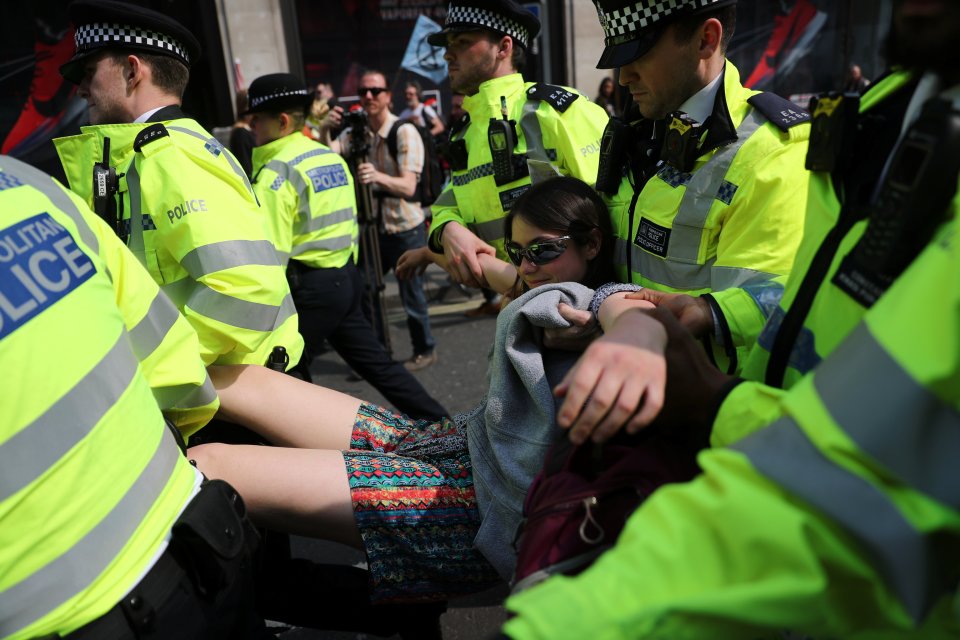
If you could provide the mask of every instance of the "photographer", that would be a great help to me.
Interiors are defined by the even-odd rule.
[[[353,182],[344,160],[324,146],[301,134],[311,97],[304,83],[292,75],[283,73],[258,77],[249,88],[251,123],[257,146],[253,153],[254,190],[262,204],[276,249],[287,266],[294,302],[301,317],[300,330],[306,342],[308,358],[316,354],[325,338],[354,370],[376,387],[396,408],[420,417],[437,418],[447,413],[400,364],[393,360],[379,343],[360,306],[363,293],[362,277],[355,263],[358,250],[357,208]]]
[[[373,190],[372,212],[380,224],[378,233],[380,276],[396,266],[397,260],[405,251],[426,246],[425,216],[418,200],[418,185],[424,162],[424,148],[422,139],[414,126],[400,121],[390,110],[392,96],[383,73],[375,70],[363,73],[358,91],[367,121],[365,136],[370,148],[365,161],[357,164],[355,177],[360,183],[370,185]],[[414,354],[403,364],[408,370],[416,371],[436,363],[435,340],[431,332],[427,305],[421,276],[398,280],[401,303],[405,311]],[[354,123],[348,121],[351,127],[345,130],[331,146],[347,157],[351,156],[351,144],[356,134]],[[377,317],[383,311],[373,308],[373,316]]]

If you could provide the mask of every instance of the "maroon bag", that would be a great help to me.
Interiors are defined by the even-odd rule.
[[[699,448],[679,439],[668,438],[652,429],[647,429],[636,435],[621,434],[604,444],[586,443],[578,447],[569,442],[566,431],[548,451],[544,465],[529,488],[524,504],[523,518],[514,544],[517,551],[517,564],[512,584],[512,593],[517,593],[555,574],[575,575],[585,569],[603,552],[613,546],[630,515],[655,489],[667,483],[688,481],[700,472],[695,457]]]

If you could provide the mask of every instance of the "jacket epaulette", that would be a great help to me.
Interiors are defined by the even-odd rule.
[[[785,132],[797,125],[810,121],[810,114],[798,105],[776,94],[768,92],[762,92],[751,97],[746,101],[755,108],[773,124]]]
[[[169,135],[168,131],[162,123],[155,123],[141,130],[134,140],[133,147],[135,152],[140,152],[143,146],[158,139]]]
[[[527,89],[527,99],[543,101],[549,104],[560,113],[565,112],[575,100],[579,99],[580,95],[561,86],[538,83]]]

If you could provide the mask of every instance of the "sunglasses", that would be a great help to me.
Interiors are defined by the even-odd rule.
[[[369,93],[370,93],[372,97],[376,98],[382,93],[388,91],[388,88],[374,87],[363,87],[358,89],[358,94],[362,97]]]
[[[563,254],[567,247],[566,241],[571,240],[571,236],[560,237],[531,244],[524,248],[518,244],[511,241],[506,243],[504,247],[509,259],[516,267],[520,267],[524,257],[531,263],[538,266],[544,265],[557,259]]]

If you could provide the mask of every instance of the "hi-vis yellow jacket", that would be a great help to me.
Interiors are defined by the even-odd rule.
[[[537,177],[560,174],[576,177],[591,185],[596,181],[599,158],[599,141],[608,118],[604,109],[573,90],[525,82],[519,73],[483,82],[477,94],[465,98],[463,106],[469,117],[469,124],[452,134],[451,141],[464,140],[468,156],[467,169],[452,171],[452,180],[432,206],[431,247],[438,249],[437,234],[446,222],[457,222],[468,228],[478,237],[496,248],[498,259],[507,260],[503,247],[503,218],[514,202],[531,184],[531,176],[524,172],[523,177],[498,187],[495,182],[488,133],[490,118],[501,118],[501,96],[506,100],[508,118],[517,122],[518,142],[514,150],[515,164],[526,166]]]
[[[188,410],[171,409],[195,427],[209,419],[217,405],[197,351],[196,336],[125,247],[85,206],[48,176],[8,157],[0,157],[0,367],[4,372],[0,419],[0,637],[18,640],[66,634],[104,614],[136,584],[155,559],[180,512],[193,494],[198,478],[165,425],[156,401],[178,401],[206,395],[207,405]]]
[[[344,159],[327,147],[311,140],[298,131],[253,149],[254,190],[261,204],[261,213],[266,216],[281,264],[285,265],[292,258],[311,268],[337,268],[356,260],[359,249],[359,235],[353,179]]]
[[[54,140],[71,187],[92,205],[92,167],[101,160],[104,138],[111,138],[110,164],[122,175],[117,200],[129,233],[127,244],[198,333],[203,359],[208,364],[264,364],[275,345],[285,346],[293,366],[299,359],[304,344],[297,330],[297,319],[289,288],[249,182],[233,156],[193,120],[182,118],[159,123],[102,125],[83,128],[80,135]]]
[[[792,345],[783,390],[761,384],[770,358],[762,336],[744,370],[754,380],[740,384],[725,398],[714,425],[714,443],[731,445],[700,454],[704,475],[693,483],[661,489],[631,517],[615,548],[577,579],[552,579],[508,601],[508,609],[520,615],[506,624],[506,633],[517,640],[532,638],[746,638],[943,639],[960,637],[960,485],[956,472],[960,442],[960,176],[949,177],[956,192],[941,223],[917,257],[869,309],[834,282],[841,263],[865,232],[867,221],[840,228],[839,187],[828,174],[813,175],[805,236],[780,306],[766,327],[776,334],[816,263],[828,265],[799,335]],[[902,99],[906,77],[896,74],[872,87],[863,100],[862,111],[878,110],[884,101]],[[886,125],[898,132],[904,112]],[[908,212],[918,217],[940,212]]]
[[[750,349],[749,336],[756,336],[767,319],[764,311],[772,294],[778,299],[801,239],[807,198],[808,172],[803,168],[810,128],[800,111],[779,115],[777,125],[746,101],[759,92],[743,88],[734,64],[727,61],[711,120],[706,144],[711,149],[698,158],[691,173],[684,173],[665,163],[636,194],[631,175],[624,176],[617,194],[607,198],[617,239],[615,257],[619,279],[663,291],[697,294],[712,293],[727,342],[738,350],[740,362]]]

